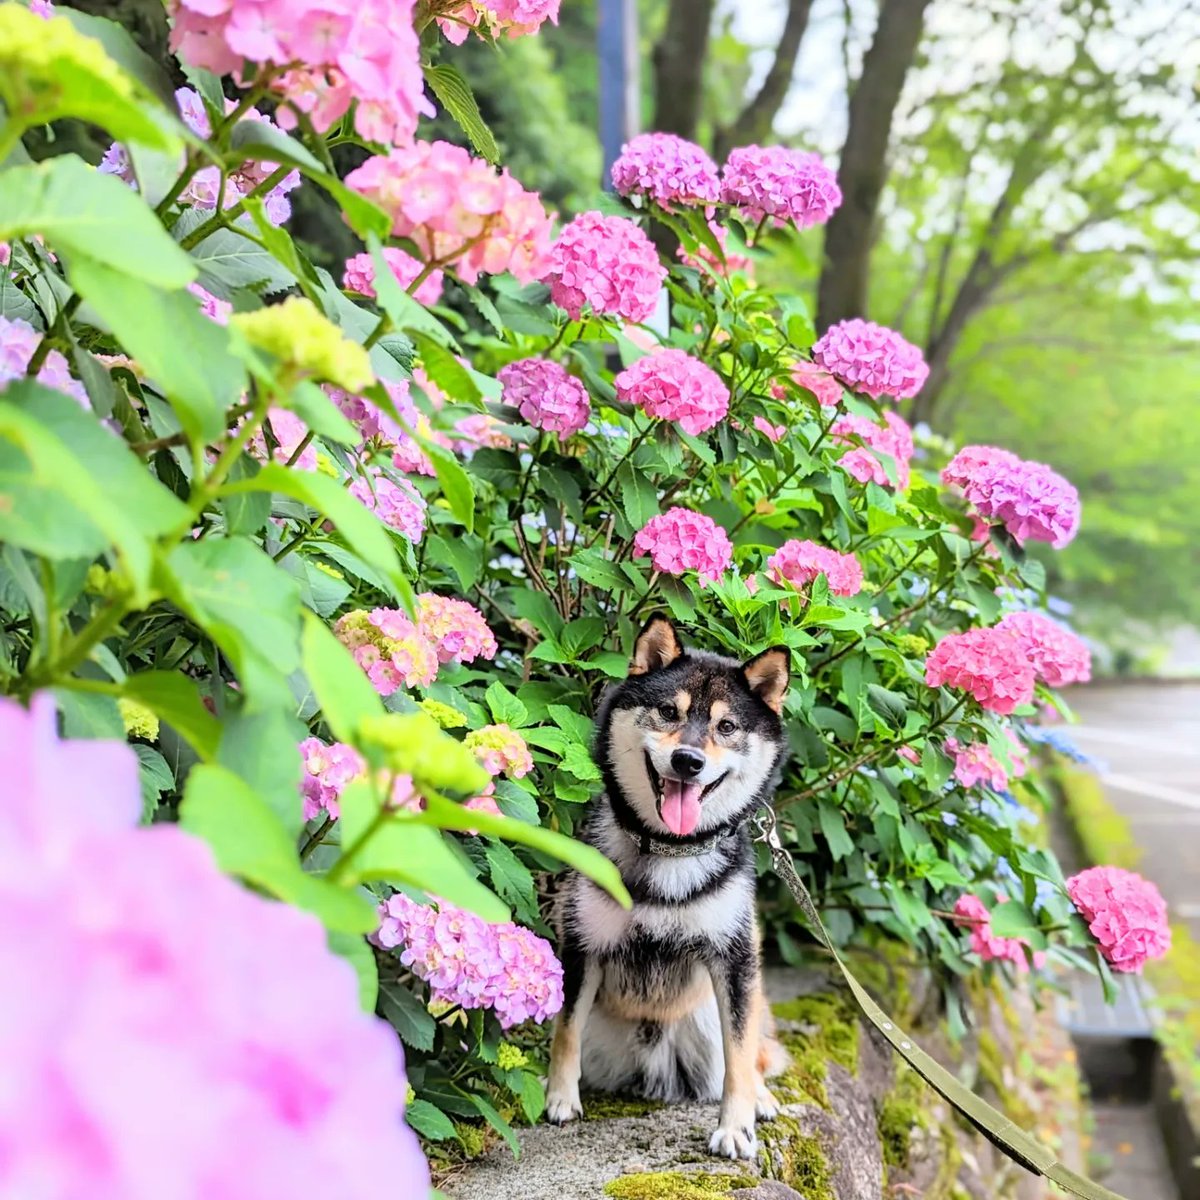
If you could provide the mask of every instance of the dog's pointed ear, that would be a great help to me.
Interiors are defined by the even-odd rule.
[[[628,675],[643,675],[668,666],[682,655],[683,649],[676,630],[671,621],[661,614],[654,614],[646,623],[636,639]]]
[[[791,654],[788,646],[778,645],[768,649],[746,662],[742,669],[751,691],[758,695],[768,707],[777,713],[781,712],[789,683]]]

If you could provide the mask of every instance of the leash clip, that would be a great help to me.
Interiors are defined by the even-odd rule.
[[[755,816],[753,822],[755,833],[755,840],[767,844],[772,851],[782,851],[783,847],[779,835],[775,815],[770,807],[764,805]]]

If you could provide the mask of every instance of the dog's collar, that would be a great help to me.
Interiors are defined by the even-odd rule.
[[[690,842],[667,841],[656,838],[647,833],[636,833],[626,829],[622,829],[641,854],[669,858],[684,858],[697,857],[711,852],[729,836],[730,830],[726,828],[718,831],[704,839]]]

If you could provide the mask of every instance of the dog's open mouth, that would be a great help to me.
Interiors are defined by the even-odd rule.
[[[728,771],[704,787],[698,782],[682,780],[673,776],[663,776],[656,771],[648,751],[645,758],[648,775],[655,793],[659,817],[670,831],[678,836],[687,836],[694,831],[700,820],[702,801],[727,778]]]

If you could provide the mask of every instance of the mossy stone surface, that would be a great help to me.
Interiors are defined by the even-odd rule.
[[[671,1171],[631,1174],[619,1177],[605,1185],[604,1194],[618,1200],[708,1200],[715,1196],[727,1196],[737,1191],[755,1188],[759,1180],[753,1176],[713,1172],[699,1173]]]
[[[836,1062],[853,1075],[857,1074],[860,1026],[848,999],[837,993],[823,992],[802,996],[773,1005],[772,1011],[779,1020],[804,1026],[804,1030],[783,1032],[779,1037],[792,1059],[788,1070],[771,1081],[772,1090],[782,1103],[807,1103],[830,1109],[825,1085],[830,1061]]]
[[[930,1094],[917,1073],[905,1064],[897,1068],[897,1079],[892,1089],[883,1099],[878,1111],[877,1124],[884,1161],[889,1168],[904,1168],[908,1167],[910,1142],[914,1129],[929,1129],[926,1112],[930,1102]]]
[[[582,1103],[585,1120],[597,1120],[642,1117],[655,1112],[665,1107],[665,1102],[638,1097],[598,1092],[585,1094],[582,1098]]]
[[[818,1138],[807,1134],[799,1121],[788,1115],[781,1115],[774,1120],[760,1125],[758,1131],[760,1145],[759,1164],[768,1178],[776,1179],[794,1188],[808,1200],[839,1200],[833,1189],[831,1168],[825,1152]]]

